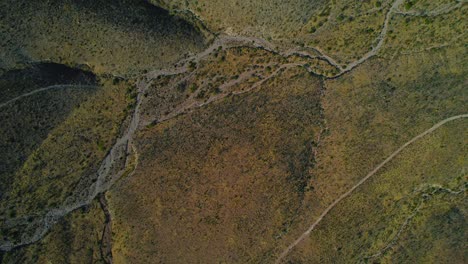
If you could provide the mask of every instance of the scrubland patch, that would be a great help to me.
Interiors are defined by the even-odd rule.
[[[49,132],[47,136],[35,150],[29,155],[27,159],[11,178],[11,188],[5,192],[5,197],[1,202],[2,216],[7,216],[14,221],[25,217],[40,218],[49,210],[59,208],[64,204],[67,199],[81,199],[82,193],[86,191],[96,179],[97,169],[114,142],[116,137],[120,135],[122,122],[132,108],[134,103],[131,86],[127,81],[121,81],[114,83],[112,79],[101,79],[103,88],[98,90],[95,94],[72,111],[66,119]],[[20,225],[10,230],[3,236],[11,241],[17,242],[19,232],[24,227]]]
[[[34,61],[51,61],[95,72],[99,76],[91,81],[102,86],[91,92],[49,91],[13,103],[0,117],[7,121],[0,131],[9,149],[2,154],[10,164],[0,202],[1,239],[19,243],[19,236],[31,237],[46,213],[53,208],[59,217],[89,202],[96,195],[92,188],[99,166],[111,166],[109,173],[101,174],[98,192],[107,191],[112,179],[117,181],[108,193],[110,211],[113,217],[112,249],[114,263],[197,262],[261,263],[271,262],[309,227],[328,206],[406,142],[446,118],[465,113],[466,81],[465,4],[451,1],[407,0],[388,13],[394,2],[389,0],[344,1],[207,1],[126,0],[70,1],[7,1],[0,3],[0,31],[5,38],[0,39],[4,52],[0,59],[0,92],[0,103],[57,81],[76,83],[82,76],[62,76],[56,80],[45,70],[47,78],[17,79],[24,75],[39,75],[26,64]],[[466,145],[465,120],[458,120],[447,124],[404,150],[369,180],[336,206],[317,227],[287,258],[291,262],[333,263],[378,262],[466,262],[462,247],[465,230]],[[103,261],[95,247],[100,244],[96,235],[102,227],[102,214],[92,201],[88,215],[78,210],[61,220],[43,239],[32,245],[0,255],[0,261],[57,262]],[[203,50],[207,41],[205,24],[209,30],[239,37],[222,35],[206,51],[194,56],[187,55]],[[133,125],[115,147],[118,156],[102,162],[129,123]],[[124,79],[129,75],[138,77],[131,81]],[[15,125],[15,116],[22,122]],[[167,12],[152,5],[165,7]],[[19,134],[21,143],[13,136]]]
[[[11,252],[5,253],[1,263],[36,263],[40,264],[57,263],[105,263],[102,258],[100,247],[101,240],[104,223],[104,215],[97,200],[88,206],[74,212],[60,220],[40,242],[17,249]]]
[[[59,84],[66,85],[61,88],[43,91],[17,100],[0,108],[0,118],[2,122],[0,126],[0,197],[3,197],[11,184],[14,172],[23,164],[32,152],[47,136],[50,131],[67,118],[74,108],[94,94],[99,87],[96,78],[92,73],[66,67],[62,65],[52,64],[38,64],[27,68],[8,71],[0,76],[0,99],[5,103],[21,95],[46,87]]]
[[[163,0],[162,5],[171,10],[187,9],[194,13],[199,17],[214,31],[228,32],[233,34],[246,35],[267,38],[285,38],[295,36],[306,22],[320,10],[322,6],[326,5],[327,1],[318,0],[318,1],[291,0],[285,1],[278,0],[270,1],[234,1],[226,0],[214,2],[209,0],[185,1],[167,1]]]
[[[291,255],[289,259],[294,262],[330,263],[343,262],[383,263],[406,262],[423,262],[437,259],[452,262],[464,262],[464,250],[462,246],[464,238],[463,226],[466,221],[463,202],[466,184],[466,134],[465,130],[466,120],[462,119],[446,124],[441,128],[405,149],[402,153],[333,209],[302,244]]]
[[[465,33],[466,24],[459,20],[467,15],[467,8],[458,8],[449,13],[436,16],[409,16],[398,14],[393,15],[385,43],[385,49],[379,55],[389,58],[399,53],[407,54],[412,53],[420,53],[427,50],[438,49],[443,49],[448,46],[457,46],[464,45],[468,39]],[[466,49],[463,54],[466,56]],[[436,64],[436,62],[431,62]]]
[[[317,157],[317,164],[312,172],[317,176],[314,181],[315,191],[308,194],[307,202],[310,206],[304,213],[303,221],[298,221],[285,238],[283,249],[306,230],[317,218],[320,213],[340,195],[344,193],[390,155],[394,151],[415,136],[430,128],[436,123],[446,118],[464,113],[465,108],[463,99],[466,73],[458,66],[463,64],[464,56],[464,48],[457,45],[452,45],[442,49],[435,49],[413,54],[396,55],[390,60],[379,58],[373,58],[351,72],[336,79],[325,82],[326,90],[323,100],[323,104],[327,130],[323,135]],[[335,248],[336,252],[319,253],[313,250],[320,246],[315,245],[303,248],[303,257],[295,256],[291,260],[303,260],[315,253],[324,258],[314,260],[328,262],[357,261],[350,252],[347,259],[345,252],[337,258],[339,244]],[[442,158],[457,158],[459,162],[466,162],[466,157],[457,157],[452,154],[463,150],[463,145],[453,145],[453,149],[442,148],[440,154]],[[430,161],[434,159],[413,151],[412,156],[421,160]],[[335,232],[326,238],[332,241],[341,237],[340,232]],[[331,216],[322,222],[347,220],[332,220],[339,216]],[[356,216],[356,221],[365,221]],[[315,229],[312,234],[322,232]],[[394,187],[383,188],[391,191]],[[347,226],[351,231],[356,228]],[[360,202],[354,201],[357,207]],[[407,174],[400,172],[402,177]],[[360,209],[353,208],[358,213]],[[419,184],[426,183],[422,180]],[[301,245],[307,245],[304,241]]]
[[[339,79],[327,82],[327,90],[324,101],[324,107],[329,133],[324,142],[322,161],[318,168],[318,175],[324,175],[325,182],[321,188],[325,196],[336,192],[337,185],[349,186],[350,181],[356,181],[368,172],[394,150],[414,136],[429,128],[434,124],[448,117],[463,113],[464,75],[456,65],[462,64],[463,56],[457,56],[462,50],[458,48],[448,48],[448,49],[429,51],[422,54],[406,55],[400,55],[389,62],[382,59],[372,59],[365,64]],[[460,59],[447,59],[456,57]],[[330,184],[332,178],[334,183]]]
[[[392,1],[343,1],[337,0],[331,2],[330,6],[322,11],[322,13],[310,20],[309,24],[303,28],[303,40],[306,46],[319,47],[330,56],[334,58],[339,64],[344,65],[357,60],[372,49],[376,45],[377,38],[382,30],[386,14],[392,5]]]
[[[289,224],[301,206],[303,194],[308,188],[309,170],[314,164],[313,150],[322,124],[319,99],[320,81],[303,70],[291,69],[270,80],[251,92],[236,96],[230,96],[206,106],[195,112],[180,116],[144,130],[138,134],[137,143],[140,158],[135,173],[111,190],[110,205],[115,214],[114,223],[115,260],[126,262],[144,262],[157,260],[166,262],[198,260],[203,261],[255,262],[268,257],[275,242],[288,228]]]
[[[170,15],[165,11],[143,1],[124,0],[112,1],[108,0],[86,1],[25,1],[9,0],[1,2],[0,7],[3,22],[0,28],[3,37],[0,41],[4,54],[0,60],[0,68],[8,68],[15,65],[31,61],[42,61],[46,60],[74,66],[79,65],[86,65],[97,73],[111,73],[123,75],[166,66],[177,61],[188,53],[200,51],[204,45],[204,40],[198,30],[184,21]]]

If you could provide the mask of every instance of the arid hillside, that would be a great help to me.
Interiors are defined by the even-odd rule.
[[[218,1],[115,0],[79,1],[64,0],[0,1],[0,194],[0,263],[421,263],[468,263],[466,247],[467,125],[467,68],[466,1],[453,0],[358,0]]]

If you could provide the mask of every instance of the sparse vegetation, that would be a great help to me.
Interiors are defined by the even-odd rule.
[[[447,125],[408,149],[382,171],[334,209],[327,218],[288,259],[293,262],[309,261],[313,263],[361,262],[366,263],[405,263],[409,262],[420,263],[435,261],[448,262],[464,262],[463,248],[465,216],[462,212],[466,184],[466,149],[462,147],[465,134],[463,133],[466,120]]]
[[[5,191],[5,195],[0,203],[3,214],[12,208],[16,209],[17,218],[31,215],[40,216],[50,209],[60,207],[67,198],[73,195],[77,196],[95,180],[97,168],[116,138],[120,133],[122,121],[126,116],[126,108],[128,104],[132,104],[132,100],[126,97],[126,86],[131,85],[127,82],[121,82],[114,87],[111,79],[101,79],[102,89],[97,90],[94,95],[74,109],[69,114],[62,122],[48,132],[47,136],[40,143],[30,154],[18,170],[8,178],[12,187]],[[11,229],[8,238],[14,240],[18,239]]]
[[[439,121],[466,113],[466,20],[466,3],[449,0],[349,0],[266,0],[250,1],[174,0],[19,1],[7,0],[0,3],[0,160],[0,251],[0,263],[272,263],[281,259],[286,263],[465,263],[466,211],[466,118],[459,118],[433,130],[428,129]],[[409,145],[404,143],[425,131],[431,131]]]
[[[202,49],[204,45],[204,40],[194,27],[185,22],[170,15],[165,11],[143,1],[135,0],[107,0],[85,1],[57,0],[47,1],[7,0],[0,3],[3,24],[0,45],[4,47],[0,63],[0,67],[12,67],[33,61],[40,61],[49,60],[59,63],[73,66],[80,65],[87,65],[96,73],[106,73],[111,72],[121,75],[138,73],[143,70],[166,66],[179,60],[188,52],[196,52]],[[16,51],[21,48],[21,52]]]
[[[253,92],[239,96],[232,96],[192,113],[159,124],[140,133],[137,142],[140,153],[139,165],[134,175],[111,190],[110,204],[114,211],[115,251],[114,259],[119,262],[143,262],[147,259],[166,262],[186,262],[195,257],[203,262],[215,259],[231,262],[257,262],[263,253],[273,248],[275,240],[301,206],[306,184],[310,179],[309,169],[313,166],[315,160],[311,147],[321,129],[322,121],[320,114],[319,92],[321,88],[318,78],[306,74],[304,70],[291,69],[270,80]],[[151,196],[145,195],[149,190],[159,195]],[[224,244],[218,241],[231,241]],[[204,254],[193,253],[198,250]],[[185,226],[184,230],[176,227]]]
[[[38,263],[42,264],[55,263],[106,263],[102,257],[100,248],[101,246],[102,229],[104,225],[104,215],[97,202],[93,202],[92,204],[85,208],[78,210],[61,220],[41,242],[34,244],[30,246],[21,248],[13,252],[6,253],[2,260],[4,264],[29,263]]]
[[[224,0],[215,2],[208,0],[179,0],[173,1],[163,0],[162,3],[155,3],[173,10],[189,10],[194,13],[203,20],[210,29],[217,32],[222,31],[237,34],[246,35],[276,39],[288,39],[288,37],[296,36],[311,17],[315,17],[319,15],[326,16],[323,10],[327,5],[327,1],[317,1],[312,4],[308,1],[304,0],[291,0],[285,1],[281,0],[267,1],[262,0],[258,1],[236,1]]]
[[[8,71],[0,77],[0,97],[4,103],[22,94],[46,87],[59,84],[71,86],[41,92],[30,97],[26,97],[0,108],[0,118],[2,122],[0,129],[0,158],[1,162],[0,177],[0,198],[5,199],[11,184],[14,180],[13,173],[21,167],[28,157],[41,143],[53,129],[66,119],[73,110],[89,98],[93,96],[98,89],[98,81],[92,73],[65,67],[57,64],[38,64],[25,69]]]

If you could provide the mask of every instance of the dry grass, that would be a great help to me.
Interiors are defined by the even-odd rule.
[[[386,58],[392,58],[396,54],[401,53],[405,54],[407,53],[422,52],[433,49],[443,49],[448,46],[457,46],[464,45],[468,39],[465,34],[466,22],[459,19],[467,15],[467,8],[460,8],[446,14],[433,17],[417,16],[407,16],[395,14],[391,24],[391,29],[386,40],[385,49],[380,54]],[[458,64],[451,67],[462,69],[461,64]],[[446,63],[451,63],[446,58]],[[463,53],[466,57],[466,49]],[[430,63],[436,64],[434,61]]]
[[[355,263],[359,262],[370,263],[424,263],[433,261],[447,263],[463,263],[465,259],[463,245],[465,231],[463,231],[466,216],[463,208],[464,192],[453,194],[443,188],[458,191],[466,186],[466,136],[465,129],[467,120],[458,120],[446,125],[402,152],[399,156],[350,196],[339,204],[292,254],[289,258],[293,263]],[[384,250],[380,257],[366,258]],[[434,186],[443,186],[442,190]]]
[[[337,79],[326,82],[327,91],[324,96],[323,102],[327,131],[322,139],[314,172],[314,180],[315,191],[308,193],[305,204],[309,207],[292,227],[290,232],[284,239],[282,249],[304,232],[324,208],[363,177],[395,150],[411,138],[429,128],[434,124],[450,116],[464,113],[465,73],[459,66],[463,64],[464,47],[452,46],[444,49],[428,51],[411,55],[400,55],[388,60],[374,58],[352,72]],[[453,157],[455,149],[441,149],[440,157],[445,158]],[[415,159],[431,161],[433,159],[413,151],[411,154]],[[312,256],[317,245],[304,249],[304,256]],[[322,252],[320,256],[333,259],[334,254]],[[356,206],[349,209],[359,213],[359,202],[355,202]],[[406,177],[406,172],[401,171],[399,177]],[[333,234],[340,238],[340,230]],[[390,191],[396,187],[392,186],[385,189]],[[344,262],[354,262],[354,260],[348,259]],[[350,218],[343,218],[344,223]],[[352,231],[353,226],[346,226]],[[324,222],[333,221],[328,218]],[[303,260],[308,258],[298,257]]]
[[[84,188],[88,188],[96,177],[96,170],[119,134],[122,122],[132,105],[133,101],[126,89],[131,86],[126,82],[120,82],[114,85],[112,80],[101,79],[103,88],[99,90],[95,94],[72,111],[66,119],[49,132],[47,136],[28,157],[22,166],[10,177],[11,187],[6,193],[5,198],[1,202],[2,215],[6,216],[19,217],[33,215],[43,215],[48,209],[60,207],[68,196],[77,196]],[[15,240],[14,234],[18,230],[8,230],[8,238]]]
[[[39,264],[60,263],[105,263],[102,258],[100,248],[101,237],[104,224],[104,215],[100,207],[98,202],[94,202],[86,208],[80,209],[67,216],[51,229],[51,230],[40,242],[24,247],[18,249],[12,252],[5,253],[1,263],[35,263]]]
[[[0,2],[0,9],[2,13],[2,26],[0,30],[3,36],[0,42],[3,52],[0,62],[0,68],[8,68],[30,61],[52,61],[73,66],[78,65],[85,65],[97,73],[109,72],[122,75],[166,66],[175,62],[181,58],[187,53],[196,52],[203,48],[204,42],[203,37],[189,24],[170,15],[166,12],[142,1],[125,0],[113,1],[108,0],[86,1],[57,0],[49,1],[26,1],[9,0]]]
[[[208,27],[217,32],[221,31],[236,34],[249,35],[258,37],[278,39],[295,36],[309,19],[317,14],[326,3],[327,1],[318,0],[313,2],[302,0],[289,0],[285,1],[281,0],[267,1],[262,0],[258,1],[234,1],[226,0],[213,2],[208,0],[186,1],[170,1],[162,0],[162,5],[169,9],[187,9],[192,11],[204,21]]]
[[[33,150],[39,146],[49,133],[53,129],[67,118],[70,113],[84,101],[96,92],[97,87],[88,87],[76,86],[67,88],[44,91],[21,99],[1,108],[0,115],[2,122],[0,126],[0,158],[1,162],[0,175],[0,196],[4,196],[13,180],[13,173],[21,167]],[[0,76],[0,97],[4,102],[23,94],[44,87],[57,84],[71,84],[98,85],[95,77],[90,73],[64,67],[60,65],[40,64],[25,69],[9,71]]]
[[[125,169],[125,175],[108,193],[113,222],[113,254],[115,263],[181,263],[202,262],[257,263],[274,261],[280,252],[300,235],[326,207],[405,142],[445,118],[463,113],[466,109],[466,49],[464,32],[466,7],[435,17],[392,14],[385,43],[377,55],[340,77],[329,79],[310,74],[296,62],[326,77],[338,71],[323,60],[294,56],[285,58],[258,48],[233,48],[216,51],[196,64],[192,62],[187,73],[150,80],[141,107],[143,127],[136,135],[136,160]],[[288,258],[293,263],[415,262],[467,262],[463,247],[465,234],[464,195],[454,195],[428,184],[438,184],[451,189],[464,187],[466,180],[466,121],[459,120],[445,126],[411,146],[334,209]],[[6,37],[0,41],[5,50],[0,62],[1,69],[33,60],[51,60],[103,73],[130,74],[169,65],[186,54],[203,49],[203,35],[186,23],[147,4],[131,0],[78,2],[69,0],[44,2],[8,1],[0,4],[1,30]],[[122,123],[134,105],[135,91],[129,82],[102,77],[103,88],[85,100],[80,96],[67,98],[69,113],[56,120],[49,115],[33,120],[55,120],[54,127],[43,131],[40,145],[24,151],[27,158],[14,176],[14,181],[1,204],[1,215],[5,217],[24,216],[60,206],[66,198],[80,191],[95,179],[96,169],[120,132]],[[346,64],[364,55],[375,42],[392,1],[292,1],[149,1],[173,11],[189,8],[213,30],[266,38],[287,48],[294,47],[317,55],[310,46],[318,46],[341,64]],[[102,229],[102,215],[93,202],[90,214],[80,218],[76,212],[60,223],[42,242],[4,255],[3,261],[46,261],[73,262],[88,258],[99,262],[96,234]],[[442,1],[413,0],[402,5],[402,11],[426,12],[440,5]],[[0,102],[37,87],[37,83],[25,80],[14,90],[0,90]],[[1,230],[3,236],[16,239],[20,230]],[[390,245],[379,259],[365,259]],[[17,108],[10,108],[6,115],[13,116]],[[32,113],[20,116],[29,121]]]
[[[194,112],[145,130],[138,135],[139,163],[136,173],[111,190],[110,203],[114,216],[114,258],[116,262],[134,262],[145,263],[153,261],[173,262],[189,262],[195,259],[204,262],[218,261],[239,262],[258,261],[267,256],[278,238],[287,231],[289,223],[300,207],[310,174],[308,170],[314,165],[313,149],[321,124],[319,97],[320,81],[301,70],[290,70],[271,80],[250,93],[226,98]]]

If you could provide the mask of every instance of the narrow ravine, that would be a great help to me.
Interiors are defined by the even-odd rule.
[[[101,238],[101,242],[100,246],[101,254],[103,261],[107,264],[111,264],[113,263],[112,252],[112,218],[110,212],[108,208],[107,200],[105,196],[105,193],[99,195],[99,202],[102,210],[103,210],[105,218],[104,226]]]

